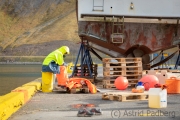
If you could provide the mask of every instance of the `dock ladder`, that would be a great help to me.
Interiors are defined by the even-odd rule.
[[[123,43],[124,35],[124,16],[121,18],[117,18],[117,22],[115,24],[115,20],[113,19],[115,19],[113,15],[112,22],[112,34],[111,35],[112,43]],[[119,29],[120,26],[121,27],[121,31],[120,33],[118,29]],[[116,27],[116,31],[115,33],[115,29]]]

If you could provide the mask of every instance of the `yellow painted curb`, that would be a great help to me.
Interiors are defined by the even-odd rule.
[[[5,95],[1,97],[0,102],[0,120],[6,120],[15,112],[24,104],[24,97],[23,93],[13,92],[10,93]]]
[[[0,96],[0,120],[6,120],[14,113],[23,105],[29,100],[30,100],[32,96],[36,93],[36,91],[41,89],[41,81],[40,79],[36,79],[36,80],[23,85],[24,86],[18,87],[17,88],[13,90],[9,93],[3,96]]]
[[[25,86],[35,86],[36,91],[37,90],[41,90],[41,82],[33,81],[31,82],[30,82],[26,84],[22,85]]]
[[[22,92],[24,95],[24,103],[25,103],[30,100],[30,98],[34,95],[36,91],[36,87],[34,86],[21,86],[23,87],[19,87],[11,91],[12,92]]]

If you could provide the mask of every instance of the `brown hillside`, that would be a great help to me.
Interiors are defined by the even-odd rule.
[[[62,45],[58,42],[61,40],[68,40],[74,44],[80,41],[77,32],[77,25],[75,7],[75,0],[12,0],[0,0],[0,26],[1,24],[0,31],[0,51],[1,49],[0,55],[44,55],[48,53],[36,52],[38,48],[43,51],[43,49],[48,52],[50,48],[54,48]],[[35,51],[23,50],[24,46],[30,47],[33,50],[34,48]],[[49,43],[51,47],[46,47],[43,45]],[[33,48],[33,47],[41,45],[41,47]],[[17,52],[9,52],[13,50]],[[57,45],[53,43],[59,44]]]

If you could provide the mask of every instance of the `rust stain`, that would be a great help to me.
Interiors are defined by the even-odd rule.
[[[124,32],[126,33],[126,37],[125,42],[127,43],[125,48],[126,48],[126,51],[129,50],[127,48],[130,48],[131,46],[130,41],[131,37],[130,39],[130,35],[132,32],[129,28],[128,32]]]
[[[173,36],[174,30],[173,32],[173,28],[171,28],[169,32],[168,30],[169,33],[165,34],[165,38],[163,38],[162,46],[163,45],[162,47],[167,47],[171,44]]]
[[[148,44],[147,43],[147,38],[142,31],[139,35],[137,40],[136,41],[137,45],[138,43],[142,43],[144,45]]]
[[[82,108],[91,107],[95,107],[95,105],[93,104],[75,104],[71,106],[74,108]]]
[[[152,32],[151,45],[149,45],[149,47],[152,46],[152,50],[153,49],[156,47],[157,41],[156,43],[157,40],[155,34]]]

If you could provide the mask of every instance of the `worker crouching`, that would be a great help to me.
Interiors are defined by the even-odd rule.
[[[65,55],[70,54],[70,52],[69,47],[65,46],[63,46],[58,49],[52,52],[48,55],[47,56],[44,60],[42,66],[42,92],[52,92],[52,91],[55,86],[55,84],[56,74],[60,74],[61,70],[60,72],[60,66],[64,66],[65,64],[64,59]]]

